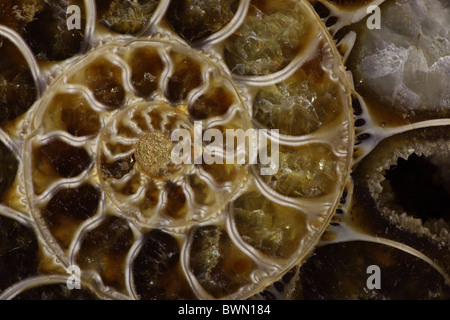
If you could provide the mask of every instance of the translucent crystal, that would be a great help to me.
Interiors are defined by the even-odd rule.
[[[255,98],[253,106],[254,118],[261,124],[267,128],[272,129],[279,129],[281,134],[296,135],[306,134],[317,130],[322,124],[322,120],[326,119],[326,109],[318,107],[317,100],[326,98],[333,100],[329,93],[325,93],[325,96],[318,96],[314,87],[309,81],[298,82],[294,80],[280,83],[260,90]]]
[[[350,59],[355,64],[351,68],[354,72],[356,86],[372,92],[384,103],[398,109],[406,109],[419,111],[434,110],[449,110],[450,102],[450,27],[448,21],[450,14],[450,8],[445,1],[398,0],[387,3],[382,7],[381,16],[382,25],[380,30],[369,30],[363,25]]]
[[[202,95],[191,104],[188,108],[189,113],[195,119],[205,119],[209,117],[221,116],[225,114],[234,102],[235,95],[223,86],[217,86],[219,87],[212,88]]]
[[[141,48],[135,50],[131,56],[129,62],[132,69],[132,74],[131,79],[132,83],[139,95],[146,97],[148,97],[157,89],[159,78],[164,68],[164,63],[156,50]]]
[[[357,7],[360,6],[368,4],[374,0],[327,0],[326,1],[335,4],[333,5],[341,6],[345,8]]]
[[[213,205],[216,201],[216,197],[214,192],[209,186],[206,182],[201,179],[196,175],[190,175],[187,179],[190,185],[194,198],[195,203],[201,205]]]
[[[387,47],[380,50],[376,53],[372,55],[365,57],[361,63],[361,68],[363,72],[367,75],[367,78],[377,78],[386,76],[391,74],[395,74],[400,72],[403,70],[405,61],[406,61],[408,54],[408,50],[401,47],[397,47],[393,44],[388,44]]]
[[[106,285],[112,286],[119,290],[124,289],[125,283],[125,260],[134,239],[131,229],[125,220],[114,216],[108,216],[95,228],[84,234],[81,240],[81,244],[76,259],[76,263],[85,270],[93,269],[99,273]]]
[[[23,0],[19,2],[10,0],[6,0],[2,2],[2,6],[0,10],[0,21],[2,21],[4,25],[7,25],[15,30],[20,31],[21,27],[32,21],[37,13],[43,10],[45,4],[44,0]]]
[[[166,97],[172,102],[179,102],[187,97],[190,91],[197,87],[201,85],[203,81],[201,66],[198,61],[196,61],[182,54],[174,52],[171,57],[174,62],[174,72],[170,77],[168,83],[166,91]]]
[[[167,18],[177,33],[187,40],[191,42],[208,36],[224,27],[233,17],[239,3],[239,0],[179,0],[175,1],[172,1],[168,11]]]
[[[94,96],[99,102],[112,109],[115,109],[120,107],[124,101],[125,97],[125,91],[122,84],[122,70],[117,66],[106,60],[99,59],[86,68],[86,71],[75,75],[76,81],[84,84],[87,82],[89,89],[93,92]]]
[[[106,79],[103,81],[99,81],[95,83],[94,95],[96,99],[105,104],[112,107],[119,107],[124,99],[125,93],[123,89],[120,85],[110,80]]]
[[[337,173],[336,171],[337,159],[328,148],[322,145],[312,145],[297,148],[293,148],[281,146],[279,156],[279,169],[277,173],[272,176],[261,176],[268,184],[272,188],[276,191],[284,195],[292,197],[316,197],[324,195],[332,191],[337,182]]]
[[[175,238],[168,234],[159,230],[152,230],[146,235],[142,246],[132,265],[135,287],[141,299],[193,299],[194,296],[185,277],[184,277],[180,262],[180,248]]]
[[[305,22],[301,13],[296,6],[289,11],[278,12],[270,14],[265,14],[255,6],[252,6],[246,19],[239,29],[226,41],[225,50],[225,59],[232,72],[242,75],[262,75],[275,72],[286,66],[296,55],[302,42],[302,37],[305,31]]]
[[[306,232],[306,225],[305,216],[300,212],[293,208],[280,205],[269,200],[262,195],[256,192],[252,192],[243,195],[236,200],[233,211],[237,229],[243,240],[264,253],[272,257],[281,258],[288,258],[299,247],[300,239]]]
[[[100,21],[102,23],[109,28],[118,33],[125,34],[135,34],[141,31],[148,23],[158,4],[159,0],[128,0],[124,1],[120,0],[97,0],[96,3],[98,9]]]
[[[183,191],[182,187],[170,181],[165,184],[165,191],[167,195],[167,202],[163,210],[163,214],[171,218],[176,219],[180,219],[185,217],[188,213],[186,203],[187,201],[185,193]]]
[[[450,106],[450,54],[444,57],[440,57],[436,62],[434,62],[428,70],[426,77],[427,81],[428,99],[430,102],[440,97],[436,103],[440,106]]]
[[[251,273],[255,268],[254,262],[234,245],[230,238],[223,228],[215,226],[199,227],[193,234],[189,261],[191,270],[205,290],[213,296],[219,298],[234,292],[250,281],[249,277]]]

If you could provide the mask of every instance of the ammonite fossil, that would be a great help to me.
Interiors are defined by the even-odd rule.
[[[5,0],[0,5],[0,299],[314,299],[393,298],[448,299],[450,295],[450,119],[449,114],[450,86],[450,3],[446,0],[327,1],[323,0],[57,0]],[[381,288],[367,288],[367,267],[375,265],[383,272]],[[70,286],[76,274],[79,286]],[[174,154],[183,156],[175,162]]]

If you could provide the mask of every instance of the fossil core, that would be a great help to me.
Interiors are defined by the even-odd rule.
[[[142,137],[139,141],[136,147],[136,153],[137,161],[143,169],[146,172],[155,179],[161,178],[168,173],[166,167],[170,164],[171,160],[170,155],[171,157],[172,144],[171,140],[164,134],[157,132],[150,132]]]

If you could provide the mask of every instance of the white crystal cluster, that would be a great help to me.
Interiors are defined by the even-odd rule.
[[[439,109],[450,109],[450,2],[446,0],[399,0],[382,7],[381,29],[364,32],[364,48],[358,48],[360,61],[359,76],[377,95],[394,106],[416,110]]]

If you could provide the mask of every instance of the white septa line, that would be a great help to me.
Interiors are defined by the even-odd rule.
[[[193,47],[199,47],[207,45],[209,46],[220,42],[227,38],[232,34],[238,30],[244,21],[247,16],[247,14],[250,4],[250,0],[241,0],[238,8],[236,13],[232,19],[219,31],[211,35],[205,39],[193,43]]]
[[[418,129],[443,126],[447,126],[450,125],[450,118],[435,119],[422,121],[394,127],[383,128],[377,125],[371,118],[369,109],[362,97],[357,92],[353,92],[361,107],[362,111],[361,115],[357,116],[355,120],[362,119],[366,122],[363,126],[356,128],[359,132],[355,136],[355,138],[362,134],[369,134],[370,138],[366,141],[364,141],[355,148],[361,149],[361,155],[354,159],[353,166],[357,164],[370,153],[383,140],[395,135]]]
[[[270,269],[273,272],[283,270],[283,263],[284,259],[279,259],[273,258],[266,256],[261,252],[243,240],[242,236],[239,233],[234,217],[234,206],[230,206],[226,213],[226,225],[230,238],[237,247],[249,257],[259,265],[263,265],[268,273]]]
[[[367,12],[369,7],[374,6],[378,6],[382,4],[385,0],[374,0],[355,11],[350,9],[349,11],[340,8],[330,3],[326,3],[320,2],[323,4],[330,10],[330,15],[324,18],[325,22],[329,17],[338,17],[337,23],[327,28],[333,36],[338,30],[339,30],[346,26],[357,23],[366,17],[369,13]]]
[[[19,138],[15,138],[14,141],[1,127],[0,129],[0,142],[4,143],[7,148],[13,153],[15,157],[18,161],[20,163],[23,157],[23,146],[24,142],[23,140]]]
[[[102,151],[109,161],[110,160],[121,160],[128,157],[132,156],[134,153],[134,148],[130,148],[130,150],[125,152],[119,153],[113,153],[107,146],[107,142],[103,141],[99,142],[101,143]]]
[[[330,192],[330,194],[324,196],[313,198],[293,198],[279,194],[267,185],[255,171],[256,170],[252,167],[249,169],[253,172],[255,184],[260,192],[269,200],[279,204],[290,207],[294,208],[304,213],[308,218],[313,219],[318,218],[316,217],[333,207],[334,200],[333,196],[335,192]]]
[[[94,0],[84,0],[85,10],[86,14],[85,16],[86,22],[84,40],[85,41],[83,50],[86,51],[90,49],[91,45],[91,40],[93,37],[95,29],[96,19],[97,14],[95,5]]]
[[[192,239],[193,229],[191,229],[189,233],[186,237],[180,252],[180,257],[181,267],[186,278],[194,294],[200,299],[205,300],[209,300],[214,299],[202,286],[194,274],[190,266],[190,251],[192,243]]]
[[[370,141],[366,142],[362,142],[358,147],[363,151],[362,154],[355,159],[354,164],[358,163],[364,158],[383,140],[392,136],[414,130],[418,129],[434,127],[446,126],[450,126],[450,119],[436,119],[418,122],[396,127],[390,128],[382,128],[376,125],[371,121],[364,117],[364,120],[366,120],[366,124],[361,127],[363,131],[359,134],[366,133],[371,135]]]
[[[0,294],[0,300],[12,300],[18,295],[29,289],[41,285],[61,284],[65,284],[69,277],[69,275],[44,275],[42,276],[37,276],[25,279],[15,284],[8,288]]]
[[[330,225],[329,230],[333,232],[337,235],[337,238],[327,241],[320,241],[319,246],[345,242],[358,241],[362,241],[386,245],[400,250],[416,257],[422,260],[427,263],[437,271],[445,280],[447,284],[450,284],[450,278],[448,274],[438,265],[424,254],[416,249],[400,242],[388,239],[375,236],[367,235],[351,229],[344,224],[337,225]]]
[[[353,31],[352,31],[347,34],[344,37],[337,45],[340,49],[345,49],[344,55],[343,58],[343,63],[346,64],[352,50],[356,42],[357,37],[357,33]]]
[[[296,57],[285,67],[281,70],[272,74],[263,76],[251,76],[233,75],[233,79],[238,82],[242,82],[252,86],[265,86],[280,82],[285,80],[294,74],[303,64],[307,62],[314,57],[314,54],[319,47],[320,41],[324,38],[321,34],[312,39],[305,49]]]
[[[23,225],[30,227],[33,227],[34,222],[33,219],[21,212],[17,210],[3,204],[0,204],[0,214],[7,217],[15,220],[19,222]]]
[[[168,10],[170,3],[170,1],[159,1],[159,3],[152,15],[147,25],[140,33],[136,35],[137,37],[142,36],[148,36],[153,32],[155,28],[163,18],[165,15],[167,10]]]

